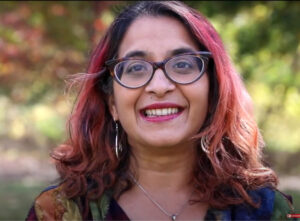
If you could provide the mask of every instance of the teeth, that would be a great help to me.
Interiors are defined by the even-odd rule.
[[[159,116],[163,116],[173,114],[175,114],[179,112],[179,109],[177,108],[164,108],[160,109],[147,109],[145,112],[146,116],[150,117]]]

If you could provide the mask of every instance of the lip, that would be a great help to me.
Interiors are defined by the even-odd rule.
[[[143,108],[139,111],[142,118],[143,119],[149,122],[162,122],[171,120],[176,118],[182,114],[184,109],[184,107],[180,105],[173,103],[153,103],[155,104],[148,105]],[[144,115],[145,110],[150,109],[161,109],[163,108],[178,108],[179,110],[179,112],[174,114],[160,116],[152,117],[148,117]]]

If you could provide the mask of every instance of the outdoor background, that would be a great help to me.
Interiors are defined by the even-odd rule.
[[[74,93],[66,93],[65,87],[68,76],[85,70],[91,51],[115,16],[122,8],[126,2],[119,1],[105,2],[78,2],[25,2],[1,1],[0,6],[0,220],[23,220],[34,199],[41,190],[55,181],[57,175],[49,157],[50,151],[67,137],[65,124],[74,102]],[[216,2],[212,1],[198,2],[185,2],[196,8],[209,18],[221,36],[254,101],[256,118],[266,143],[265,153],[266,161],[280,176],[280,189],[294,196],[296,212],[300,214],[300,54],[299,40],[300,36],[300,2],[267,1],[261,2],[232,2],[226,1]]]

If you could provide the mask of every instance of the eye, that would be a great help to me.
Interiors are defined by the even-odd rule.
[[[147,68],[145,64],[140,62],[135,62],[128,64],[128,66],[126,67],[126,71],[125,72],[129,74],[132,73],[138,73],[143,72],[147,70]]]
[[[173,68],[180,69],[188,69],[193,67],[194,66],[190,63],[192,62],[184,61],[179,61],[175,63],[174,62]]]
[[[180,57],[182,58],[175,59],[170,63],[172,64],[171,67],[172,71],[176,73],[185,73],[185,74],[190,72],[191,71],[195,69],[195,61],[194,63],[193,59],[185,58]]]

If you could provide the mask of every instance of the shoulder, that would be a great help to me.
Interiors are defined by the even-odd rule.
[[[258,207],[253,207],[248,204],[244,203],[236,205],[233,205],[226,209],[222,210],[210,209],[207,214],[206,220],[214,219],[215,220],[292,220],[287,218],[287,214],[293,213],[293,209],[291,197],[284,194],[276,189],[266,187],[258,189],[249,191],[247,192],[253,200],[257,203]]]
[[[33,207],[30,211],[27,220],[81,220],[81,215],[79,209],[77,205],[74,201],[69,199],[64,195],[62,191],[61,186],[51,186],[47,188],[35,199]],[[35,217],[34,219],[30,219],[30,217]]]
[[[272,220],[292,220],[289,218],[287,218],[287,214],[291,214],[294,213],[294,208],[292,204],[292,197],[283,193],[279,191],[276,191],[275,194],[274,204],[273,209]]]
[[[267,220],[287,220],[287,214],[292,213],[293,209],[292,204],[290,197],[275,189],[266,187],[255,190],[249,191],[249,194],[256,203],[258,203],[258,207],[254,208],[244,204],[235,206],[234,210],[234,214],[236,219],[251,220],[262,220],[260,219]]]

